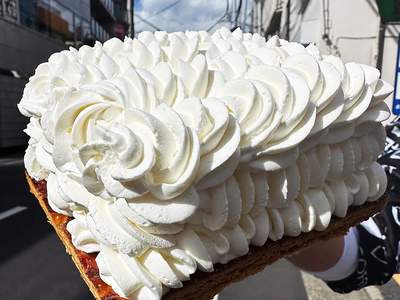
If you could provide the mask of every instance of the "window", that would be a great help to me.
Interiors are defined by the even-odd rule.
[[[50,14],[50,23],[51,35],[57,38],[59,38],[65,41],[75,41],[74,36],[74,15],[72,11],[64,7],[55,1],[51,1]]]
[[[33,29],[41,32],[60,40],[69,45],[79,45],[83,43],[93,44],[94,39],[103,41],[109,38],[109,33],[93,18],[87,20],[79,14],[74,12],[63,4],[64,2],[60,0],[34,0],[30,1],[20,1],[20,20],[21,24]],[[114,2],[111,0],[104,0],[103,3],[110,11],[114,10]]]
[[[91,30],[89,22],[82,20],[81,25],[81,32],[82,40],[90,39],[92,37]]]
[[[55,1],[45,0],[37,0],[35,1],[20,1],[20,14],[21,24],[41,32],[46,33],[52,36],[60,39],[64,41],[74,41],[74,15],[71,10],[64,7]]]
[[[81,17],[75,14],[74,17],[74,37],[75,41],[81,41],[82,39],[82,21]]]
[[[23,25],[33,29],[38,30],[38,20],[36,12],[36,1],[21,1],[20,4],[20,23]]]

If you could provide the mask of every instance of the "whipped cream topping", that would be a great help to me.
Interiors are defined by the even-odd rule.
[[[97,42],[94,47],[71,48],[52,55],[48,61],[38,66],[25,88],[18,110],[31,119],[25,131],[31,138],[25,156],[25,167],[30,176],[37,180],[47,180],[48,203],[54,211],[72,217],[67,227],[75,247],[88,253],[98,253],[96,258],[101,278],[120,295],[129,299],[160,299],[170,288],[179,288],[197,270],[212,271],[214,263],[226,263],[247,253],[250,245],[261,246],[269,240],[276,241],[285,235],[297,236],[303,232],[326,229],[332,216],[345,217],[349,206],[377,200],[386,190],[386,177],[382,168],[375,162],[379,153],[384,149],[385,131],[380,123],[391,115],[384,100],[392,91],[392,87],[380,79],[379,70],[355,63],[343,63],[338,57],[322,55],[314,45],[304,46],[273,37],[267,41],[259,35],[223,28],[212,34],[205,32],[141,32],[136,39],[112,39],[102,44]]]

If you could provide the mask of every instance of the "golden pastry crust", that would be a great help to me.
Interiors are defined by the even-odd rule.
[[[344,219],[334,217],[326,230],[321,232],[315,231],[304,233],[297,237],[287,237],[275,242],[268,240],[264,246],[260,247],[250,246],[249,253],[224,265],[216,264],[212,273],[197,271],[188,282],[184,282],[184,287],[177,289],[172,289],[162,298],[170,300],[207,300],[212,298],[229,284],[236,282],[263,270],[266,266],[307,246],[314,242],[345,234],[349,228],[358,224],[383,209],[388,197],[384,195],[378,201],[365,204],[359,207],[350,207],[347,215]],[[62,241],[67,251],[71,256],[81,275],[96,299],[101,300],[121,300],[126,299],[117,295],[112,288],[101,280],[95,258],[97,254],[88,254],[75,248],[72,243],[70,234],[65,227],[71,218],[55,212],[48,206],[46,185],[46,181],[36,181],[26,173],[31,192],[37,198],[49,221]]]
[[[95,259],[97,254],[88,254],[75,248],[71,240],[71,236],[66,227],[67,223],[73,218],[54,212],[48,204],[47,197],[46,181],[36,181],[27,174],[26,175],[27,181],[28,181],[31,193],[37,198],[48,219],[49,223],[53,226],[57,234],[65,246],[67,252],[72,258],[82,277],[88,286],[95,298],[99,300],[124,300],[126,299],[117,295],[110,286],[103,282],[100,277],[98,268]]]

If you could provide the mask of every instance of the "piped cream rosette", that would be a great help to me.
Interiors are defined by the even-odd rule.
[[[226,263],[247,253],[250,245],[262,246],[269,240],[277,241],[285,235],[297,236],[304,232],[327,229],[332,216],[345,217],[349,206],[377,200],[386,190],[386,175],[375,159],[384,148],[385,132],[380,123],[391,115],[383,100],[392,92],[392,88],[380,78],[379,72],[371,67],[354,63],[343,63],[338,57],[321,55],[313,44],[306,47],[274,37],[267,41],[259,35],[227,30],[223,28],[211,35],[205,32],[166,33],[162,32],[141,32],[137,39],[111,40],[93,47],[83,46],[78,50],[72,48],[52,55],[47,63],[40,64],[26,86],[19,106],[20,112],[31,119],[25,132],[31,137],[25,157],[25,166],[30,176],[38,180],[47,180],[48,203],[54,211],[74,218],[66,225],[75,247],[88,253],[95,252],[101,278],[121,296],[131,299],[159,299],[171,288],[178,288],[197,270],[212,271],[214,263]]]

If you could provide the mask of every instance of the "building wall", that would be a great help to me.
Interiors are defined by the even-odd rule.
[[[37,65],[47,60],[51,53],[62,50],[66,46],[57,41],[19,25],[0,19],[0,68],[4,70],[15,70],[24,76],[32,75]],[[9,76],[0,75],[0,147],[8,147],[22,145],[26,143],[27,139],[26,135],[22,132],[29,120],[21,115],[17,109],[17,104],[21,98],[26,79],[20,79]]]
[[[16,70],[24,74],[32,74],[38,64],[47,60],[50,54],[65,48],[65,44],[22,26],[6,21],[0,19],[0,68],[8,70]]]
[[[331,38],[333,42],[340,50],[340,54],[345,61],[354,61],[371,65],[376,65],[378,50],[378,38],[380,21],[379,13],[375,1],[363,0],[330,0],[329,4],[331,24]]]
[[[334,48],[329,49],[322,37],[324,33],[324,25],[323,0],[310,0],[308,7],[303,16],[298,42],[307,43],[314,42],[321,48],[323,53],[328,53],[339,54],[345,62],[349,62],[353,61],[370,65],[377,66],[379,39],[380,18],[378,9],[375,1],[371,0],[329,0],[329,20],[328,24],[330,25],[329,36],[333,43],[339,51],[336,53]],[[395,68],[397,56],[397,40],[400,29],[400,25],[391,25],[387,27],[384,43],[384,49],[382,69],[382,78],[390,83],[394,85]],[[389,96],[386,101],[389,106],[392,107],[393,96]]]
[[[297,19],[301,24],[298,34],[291,34],[295,39],[295,41],[305,44],[311,43],[311,42],[315,43],[321,47],[323,29],[322,6],[322,1],[314,1],[310,0],[310,1],[304,14],[302,20]],[[300,2],[302,0],[295,0]]]
[[[305,43],[314,42],[321,48],[323,52],[328,53],[329,49],[323,39],[324,29],[328,27],[329,38],[338,49],[341,56],[345,61],[355,61],[368,64],[376,65],[377,53],[378,45],[377,41],[379,30],[380,19],[376,4],[370,4],[368,0],[335,0],[327,1],[326,12],[330,16],[324,20],[324,9],[322,0],[311,0],[303,17],[299,42]]]
[[[20,114],[17,108],[17,104],[22,96],[22,91],[25,85],[25,81],[13,77],[0,75],[0,148],[16,146],[22,145],[26,143],[28,139],[27,135],[22,131],[25,129],[28,119]]]
[[[63,0],[62,3],[65,7],[67,7],[73,11],[74,13],[78,14],[82,17],[88,20],[90,20],[91,16],[90,5],[90,0],[82,0],[78,1],[74,0]]]
[[[385,34],[384,49],[383,55],[382,74],[382,78],[394,85],[395,83],[396,62],[397,58],[398,46],[398,38],[400,34],[400,24],[394,25],[395,24],[387,26]],[[391,95],[387,102],[392,104],[393,95],[392,97]],[[400,89],[397,93],[400,94]],[[400,87],[400,85],[398,85],[398,90]]]

